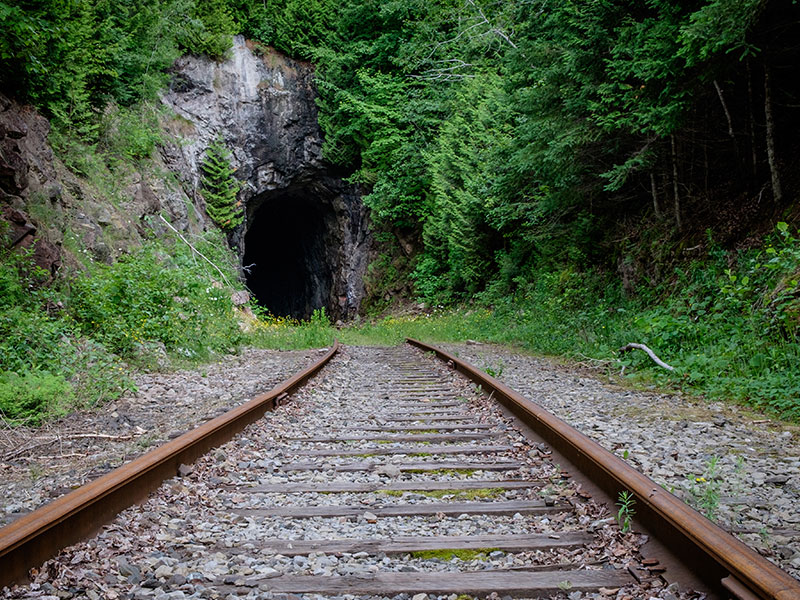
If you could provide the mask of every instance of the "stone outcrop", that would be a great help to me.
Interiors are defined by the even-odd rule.
[[[57,180],[52,151],[47,142],[49,127],[48,121],[31,108],[20,105],[0,94],[0,217],[7,229],[7,245],[17,248],[32,249],[33,262],[51,276],[55,274],[61,263],[61,253],[60,246],[43,237],[37,235],[38,229],[26,212],[28,200],[37,195],[40,202],[47,204],[56,203],[61,195],[61,187]]]
[[[323,306],[336,318],[347,318],[357,311],[364,292],[363,278],[366,268],[369,240],[366,214],[357,189],[333,175],[322,157],[322,134],[317,121],[312,65],[294,60],[272,50],[256,52],[242,37],[236,37],[229,58],[219,63],[205,57],[185,56],[174,64],[171,85],[161,99],[175,113],[166,125],[176,141],[163,147],[162,154],[165,162],[178,176],[186,193],[194,199],[200,199],[201,166],[205,150],[219,133],[232,153],[237,178],[243,183],[239,198],[245,206],[246,221],[228,237],[242,257],[253,256],[246,245],[257,237],[271,235],[286,224],[269,217],[273,206],[275,214],[293,221],[293,208],[321,220],[322,226],[315,235],[322,238],[324,252],[307,251],[299,260],[308,280],[302,305],[292,309],[293,315],[307,317],[313,309]],[[274,275],[257,265],[249,267],[248,282],[255,288]],[[312,235],[316,226],[311,225],[305,230],[293,225],[296,236]],[[319,247],[310,240],[302,248]],[[283,286],[279,278],[268,285]]]

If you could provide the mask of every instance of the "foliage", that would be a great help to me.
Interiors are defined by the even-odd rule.
[[[62,376],[47,372],[26,371],[21,376],[14,372],[0,372],[0,413],[9,423],[24,423],[36,426],[45,416],[54,416],[73,400],[74,392],[72,387]]]
[[[51,315],[42,310],[42,305],[53,307],[60,301],[60,291],[43,287],[49,277],[31,262],[30,252],[15,252],[3,251],[0,255],[0,411],[10,422],[35,424],[45,418],[57,415],[75,404],[89,406],[106,399],[118,397],[124,390],[133,387],[130,379],[121,371],[119,361],[104,348],[80,337],[71,318],[58,310]]]
[[[140,100],[154,98],[166,81],[166,70],[183,51],[222,57],[231,45],[231,35],[236,32],[232,16],[225,0],[73,0],[69,2],[24,0],[13,4],[0,2],[0,83],[5,92],[33,103],[51,117],[55,125],[88,141],[96,141],[101,111],[109,101],[125,107]]]
[[[262,313],[250,332],[248,342],[258,347],[281,349],[301,349],[328,346],[332,345],[337,333],[331,325],[324,308],[315,310],[308,321],[302,321],[281,317],[275,317],[258,308],[256,310]]]
[[[196,260],[190,248],[176,239],[168,243],[152,240],[135,253],[121,257],[114,265],[94,264],[85,275],[76,278],[72,283],[67,309],[84,335],[100,342],[115,354],[130,357],[149,351],[147,344],[160,343],[166,352],[192,359],[205,357],[210,353],[233,351],[242,340],[238,324],[233,313],[229,292],[216,279],[215,271],[206,263]],[[214,237],[209,234],[206,238],[199,238],[194,245],[205,255],[220,253],[215,248]]]
[[[232,37],[238,30],[234,17],[226,0],[195,0],[187,6],[189,17],[182,28],[178,30],[176,40],[182,48],[196,54],[205,54],[213,58],[223,59],[232,44]]]
[[[719,466],[719,456],[712,456],[707,462],[703,475],[689,478],[689,486],[690,502],[710,520],[715,520],[719,506],[720,495]]]
[[[113,265],[95,264],[61,282],[45,286],[48,278],[32,264],[29,252],[4,251],[0,256],[0,412],[12,422],[33,424],[75,408],[89,407],[120,396],[126,390],[134,389],[129,367],[121,359],[134,363],[155,364],[155,353],[165,353],[185,361],[205,360],[216,353],[235,351],[245,339],[230,301],[230,291],[216,281],[217,273],[207,263],[198,261],[187,245],[177,239],[151,240]],[[201,252],[226,269],[229,279],[235,279],[235,267],[219,232],[192,241]]]
[[[406,336],[436,341],[456,341],[471,339],[512,344],[543,354],[569,357],[581,361],[590,360],[617,375],[623,365],[630,380],[651,382],[715,398],[735,399],[793,420],[800,420],[800,374],[794,366],[800,357],[800,241],[782,222],[766,248],[743,251],[734,256],[716,247],[686,270],[680,269],[662,287],[640,296],[625,295],[618,281],[600,272],[565,271],[528,273],[517,295],[485,293],[480,302],[457,310],[438,310],[428,314],[406,317],[390,316],[378,321],[358,325],[341,333],[341,340],[350,343],[401,343]],[[642,353],[619,355],[617,349],[632,341],[646,344],[677,369],[673,374],[657,367]]]
[[[232,229],[244,221],[243,207],[237,196],[240,186],[239,182],[234,177],[235,169],[230,162],[231,156],[222,138],[219,134],[212,142],[207,151],[201,167],[202,177],[203,195],[206,201],[206,211],[211,219],[224,230]]]

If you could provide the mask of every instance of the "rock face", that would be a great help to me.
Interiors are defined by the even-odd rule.
[[[257,55],[243,38],[236,36],[230,58],[220,63],[204,57],[187,56],[177,60],[169,90],[161,99],[177,115],[166,125],[179,141],[161,150],[166,165],[177,174],[185,191],[194,199],[200,199],[200,168],[207,146],[220,133],[231,151],[242,189],[239,196],[245,207],[246,221],[228,237],[242,257],[248,283],[260,301],[274,312],[307,318],[315,308],[325,307],[334,318],[346,318],[356,313],[364,293],[363,278],[366,269],[369,241],[367,217],[357,189],[333,175],[322,157],[322,135],[318,125],[312,66],[270,51]]]
[[[165,171],[160,159],[157,155],[144,175],[138,172],[127,174],[114,181],[116,203],[109,197],[108,190],[99,189],[87,179],[76,177],[54,154],[48,142],[50,127],[48,120],[31,107],[17,103],[0,94],[0,221],[8,233],[6,244],[16,248],[33,248],[33,262],[53,276],[63,262],[77,263],[75,256],[63,250],[62,242],[67,235],[71,236],[73,250],[99,261],[109,263],[138,243],[146,227],[142,221],[149,215],[164,213],[183,230],[199,230],[203,222],[190,219],[191,202],[178,186],[172,186],[156,175]]]
[[[33,248],[33,262],[52,276],[61,265],[61,252],[59,246],[38,235],[37,228],[26,212],[28,200],[35,196],[39,202],[49,205],[58,202],[62,192],[53,163],[53,153],[47,142],[49,127],[48,121],[31,108],[20,105],[0,94],[0,203],[0,219],[6,223],[9,236],[7,243],[12,247]]]

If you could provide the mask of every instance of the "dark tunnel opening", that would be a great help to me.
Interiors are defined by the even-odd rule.
[[[314,310],[324,307],[329,310],[332,281],[332,271],[327,259],[328,224],[333,216],[331,207],[318,198],[300,193],[286,193],[263,202],[252,215],[245,237],[245,250],[243,258],[247,284],[259,304],[276,316],[289,316],[300,319],[308,319]]]

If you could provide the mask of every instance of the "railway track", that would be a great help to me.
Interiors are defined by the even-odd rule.
[[[393,348],[346,348],[310,384],[288,396],[313,374],[313,368],[244,406],[197,429],[109,475],[0,530],[0,571],[6,584],[33,567],[32,585],[6,589],[8,597],[177,598],[417,597],[488,596],[522,598],[688,598],[701,597],[800,599],[799,583],[745,547],[602,449],[476,370],[439,351],[440,361],[408,346]],[[632,532],[621,531],[614,506],[620,491],[633,494],[638,521]],[[101,525],[113,513],[141,498],[177,472],[144,501],[123,511],[95,537],[75,545],[39,566],[50,554]],[[482,391],[451,367],[482,383]],[[230,443],[219,445],[250,422]],[[217,446],[190,465],[202,452]]]

